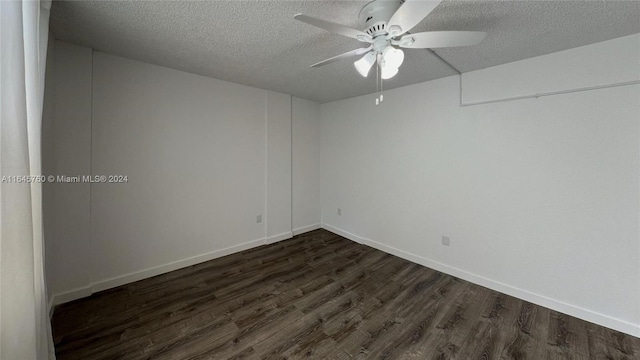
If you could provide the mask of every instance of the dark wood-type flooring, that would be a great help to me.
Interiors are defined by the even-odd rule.
[[[263,246],[105,291],[57,307],[52,320],[57,359],[307,359],[620,359],[640,359],[640,339],[577,319],[473,284],[348,240],[324,230],[317,230],[275,244]]]

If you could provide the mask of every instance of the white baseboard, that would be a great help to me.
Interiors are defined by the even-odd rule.
[[[470,282],[517,298],[600,325],[640,338],[640,324],[636,324],[586,309],[525,290],[478,275],[417,255],[365,238],[358,236],[348,232],[323,223],[322,228],[335,233],[355,242],[364,244],[385,252],[444,273],[457,277]]]
[[[353,241],[361,244],[365,244],[369,240],[365,238],[356,235],[340,229],[329,225],[327,224],[322,224],[321,226],[325,229],[341,236]]]
[[[316,230],[321,228],[321,224],[319,223],[315,224],[314,224],[297,228],[292,230],[292,232],[294,236],[297,235],[311,231]]]
[[[293,235],[291,231],[287,232],[270,236],[265,239],[265,244],[271,244],[284,240],[289,239],[293,237]]]
[[[60,304],[68,302],[85,297],[89,296],[93,293],[91,284],[90,286],[78,288],[61,293],[53,295],[52,302],[53,307]]]
[[[75,289],[54,295],[50,303],[52,308],[56,305],[89,296],[93,293],[151,277],[207,261],[262,245],[266,243],[267,239],[264,238],[251,241],[203,254],[147,269],[91,283],[89,286]],[[290,238],[291,232],[288,232]],[[270,237],[269,239],[276,237]]]
[[[265,238],[259,239],[200,255],[139,271],[134,272],[119,276],[94,282],[87,286],[71,290],[53,295],[49,302],[49,311],[50,317],[53,313],[53,308],[57,305],[89,296],[93,293],[152,277],[182,268],[204,262],[227,255],[266,244],[270,244],[291,238],[295,235],[321,228],[319,223],[306,226]]]
[[[49,312],[51,317],[53,312],[53,308],[57,305],[89,296],[94,293],[155,276],[186,267],[245,250],[266,244],[271,244],[280,241],[292,238],[294,233],[298,234],[313,230],[320,228],[320,224],[314,224],[265,238],[259,239],[200,255],[180,260],[159,266],[114,277],[94,282],[87,286],[71,290],[53,295],[49,302]]]

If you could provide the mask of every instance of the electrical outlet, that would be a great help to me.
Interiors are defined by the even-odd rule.
[[[442,245],[446,246],[450,246],[450,238],[447,236],[442,236]]]
[[[342,213],[342,212],[341,208],[337,208],[337,215],[341,215]]]
[[[256,219],[256,223],[261,223],[262,221],[262,215],[257,215]]]

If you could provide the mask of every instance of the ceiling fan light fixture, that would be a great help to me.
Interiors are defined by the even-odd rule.
[[[354,66],[363,77],[367,77],[373,65],[377,62],[380,78],[383,80],[392,78],[398,73],[405,56],[403,51],[398,48],[424,49],[454,47],[475,45],[482,41],[486,34],[478,31],[447,31],[409,32],[434,10],[444,0],[431,0],[427,1],[411,0],[372,0],[363,7],[358,16],[362,30],[301,14],[294,15],[294,19],[336,34],[355,39],[371,45],[365,48],[356,49],[311,65],[314,67],[322,66],[338,60],[364,55],[361,59],[354,62]],[[382,89],[382,81],[379,81],[380,89]]]
[[[354,62],[354,65],[357,70],[363,77],[367,77],[370,70],[376,60],[376,56],[373,52],[369,52],[361,58],[361,59]]]

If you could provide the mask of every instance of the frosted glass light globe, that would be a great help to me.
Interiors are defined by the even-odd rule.
[[[381,78],[385,80],[389,79],[395,76],[398,72],[399,71],[398,68],[389,67],[388,65],[381,69]]]
[[[363,77],[367,77],[370,70],[376,60],[376,55],[372,52],[370,52],[365,55],[361,59],[354,62],[354,65],[357,70]]]
[[[382,54],[384,61],[385,67],[388,66],[392,68],[399,68],[403,62],[404,58],[404,53],[401,49],[397,49],[391,46],[387,46],[383,51]]]

